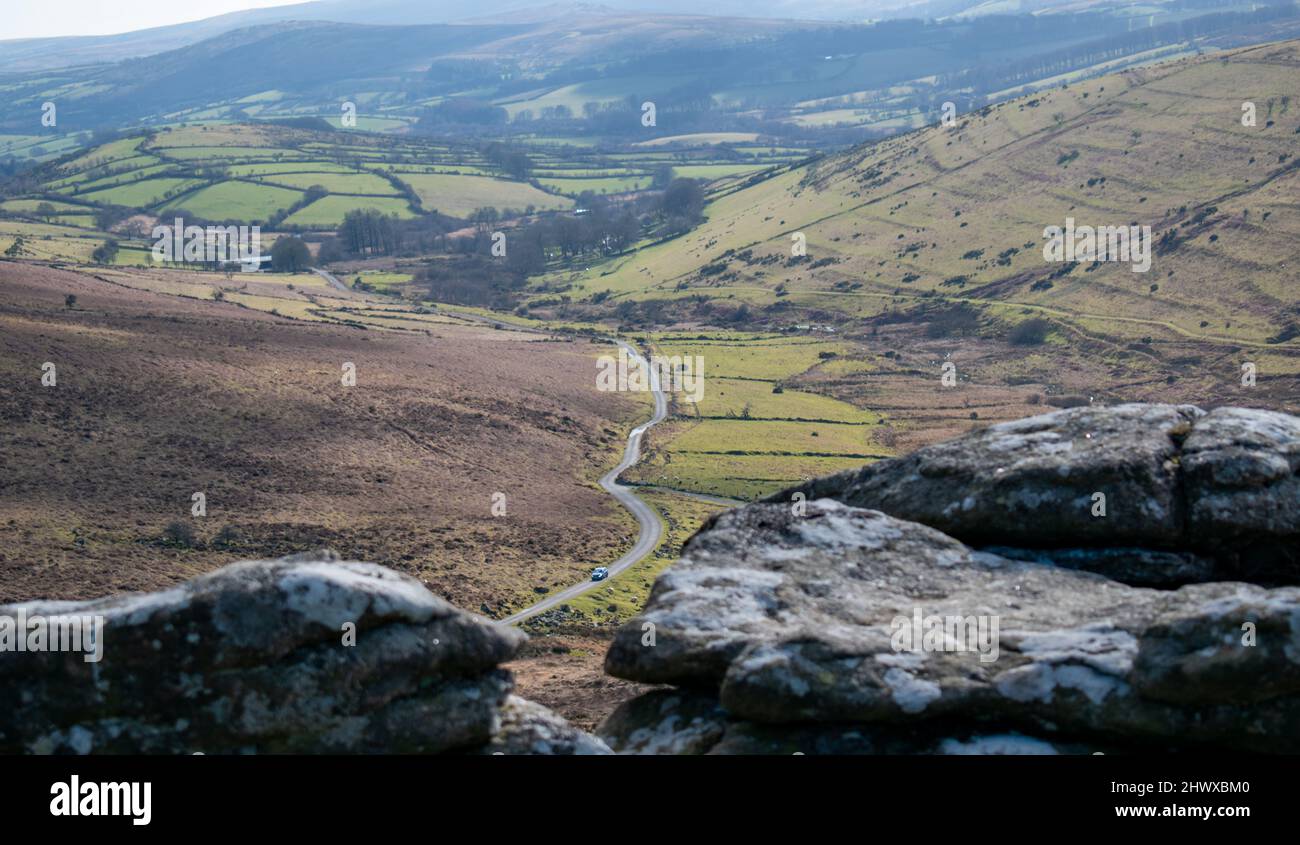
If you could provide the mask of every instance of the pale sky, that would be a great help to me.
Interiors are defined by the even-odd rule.
[[[113,34],[197,20],[235,11],[289,4],[293,0],[184,0],[180,3],[169,0],[6,0],[0,24],[0,39],[77,35],[96,35]]]

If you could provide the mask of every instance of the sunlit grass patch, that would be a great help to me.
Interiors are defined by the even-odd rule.
[[[300,192],[282,188],[237,181],[226,181],[204,188],[193,194],[174,200],[166,206],[163,213],[183,209],[206,219],[217,220],[266,220],[277,210],[290,207],[303,196]]]
[[[396,214],[399,218],[408,219],[415,216],[405,199],[381,197],[357,197],[330,195],[317,200],[284,220],[287,225],[315,226],[338,226],[347,212],[360,209],[374,209],[385,215]]]
[[[680,396],[676,407],[679,413],[712,417],[748,417],[753,419],[822,420],[851,423],[876,423],[880,415],[825,396],[784,387],[769,382],[717,377],[709,379],[706,374],[702,401],[687,404]]]
[[[635,483],[667,487],[697,493],[751,501],[806,480],[861,466],[872,461],[864,459],[769,455],[732,455],[656,452],[624,476]]]

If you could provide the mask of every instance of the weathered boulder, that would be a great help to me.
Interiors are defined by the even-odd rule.
[[[160,593],[119,596],[84,602],[35,602],[0,607],[0,618],[101,617],[103,627],[95,648],[75,651],[0,651],[0,751],[39,753],[195,753],[358,752],[427,753],[478,748],[498,737],[514,680],[498,665],[511,657],[526,638],[519,632],[466,613],[430,593],[417,580],[373,564],[342,562],[328,552],[275,560],[237,563]],[[98,662],[85,659],[95,649],[103,651]]]
[[[631,680],[677,686],[627,702],[599,731],[615,751],[638,753],[935,753],[1032,751],[1050,753],[1206,747],[1275,752],[1300,752],[1300,589],[1210,579],[1221,576],[1232,537],[1279,562],[1295,561],[1297,420],[1285,415],[1225,408],[1209,413],[1167,406],[1125,406],[1058,413],[993,428],[889,463],[808,483],[797,489],[821,499],[794,502],[789,492],[716,517],[688,542],[679,562],[659,577],[642,615],[619,630],[605,660],[608,673]],[[1096,532],[1086,502],[1097,489],[1132,507],[1112,536]],[[1162,568],[1186,584],[1174,590],[1134,586]],[[976,549],[921,521],[965,533],[987,545]],[[917,522],[854,505],[876,500]],[[1103,560],[1113,577],[1083,570]]]
[[[1192,406],[1130,404],[1111,407],[1082,407],[995,425],[916,452],[803,484],[766,500],[790,502],[796,492],[809,499],[828,498],[925,524],[975,546],[997,546],[1000,553],[1094,571],[1138,585],[1171,586],[1205,580],[1237,578],[1273,583],[1300,582],[1300,418],[1277,412],[1223,407],[1207,413]]]
[[[613,753],[604,742],[574,727],[547,707],[511,694],[507,699],[500,713],[500,724],[489,742],[480,752],[486,754],[527,755],[608,755]]]
[[[610,746],[625,754],[659,755],[691,755],[708,753],[722,738],[728,727],[728,716],[713,696],[686,691],[662,689],[649,692],[623,703],[605,721],[599,729],[599,735]]]
[[[1300,417],[1274,412],[1228,407],[1215,409],[1194,424],[1182,446],[1180,464],[1186,505],[1188,541],[1224,551],[1237,548],[1237,555],[1276,556],[1275,565],[1300,566]],[[1300,574],[1294,567],[1290,574]]]
[[[767,724],[730,718],[713,697],[695,692],[679,690],[656,690],[622,704],[599,729],[607,742],[625,754],[719,755],[736,754],[838,754],[1037,755],[1107,753],[1106,747],[1045,739],[1014,732],[991,734],[956,732],[940,724],[922,723],[912,726],[858,723]]]

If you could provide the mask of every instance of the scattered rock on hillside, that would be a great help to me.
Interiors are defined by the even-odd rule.
[[[509,751],[518,747],[507,727],[530,724],[515,714],[527,705],[510,699],[514,679],[498,665],[511,657],[526,638],[519,632],[473,616],[429,593],[417,580],[373,564],[341,562],[331,552],[235,564],[159,593],[119,596],[84,602],[34,602],[0,607],[0,617],[102,616],[102,660],[87,663],[83,652],[0,652],[0,751],[38,753],[429,753],[480,748],[492,741]],[[587,749],[594,743],[553,716],[528,713],[552,737],[551,754]]]

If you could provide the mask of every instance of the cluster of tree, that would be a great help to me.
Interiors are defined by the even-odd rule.
[[[675,235],[687,231],[703,220],[704,195],[702,186],[697,180],[682,178],[672,180],[659,198],[657,210],[660,219],[663,223],[663,235]]]
[[[282,237],[277,239],[272,247],[271,254],[272,269],[277,272],[297,272],[308,269],[312,263],[310,249],[304,241],[297,237]]]
[[[928,338],[947,338],[957,336],[968,336],[977,333],[980,327],[981,311],[966,303],[937,303],[923,305],[913,310],[909,316],[913,319],[920,319],[926,323],[925,333]]]
[[[417,278],[435,301],[503,308],[512,307],[528,276],[541,274],[555,263],[568,264],[586,257],[604,257],[621,253],[643,237],[668,237],[690,228],[702,219],[704,196],[700,182],[688,179],[673,179],[663,192],[617,203],[589,192],[579,196],[576,212],[551,215],[492,232],[493,215],[482,214],[472,233],[445,240],[449,259],[434,261]]]
[[[8,182],[26,171],[30,171],[33,167],[33,163],[29,160],[25,159],[21,160],[11,155],[0,161],[0,181]],[[23,192],[20,190],[14,190],[14,185],[6,186],[7,190],[11,190],[15,193]]]
[[[349,211],[335,236],[323,241],[317,258],[324,263],[379,255],[420,255],[448,251],[447,233],[459,227],[461,222],[434,212],[404,221],[393,215],[384,215],[373,209]]]
[[[273,118],[260,121],[261,122],[284,127],[315,131],[332,132],[336,131],[335,127],[323,118],[315,116],[296,116],[294,117]]]
[[[454,254],[448,257],[430,260],[416,276],[416,285],[425,289],[430,299],[444,303],[501,309],[514,307],[517,292],[526,285],[526,275],[515,271],[501,259],[475,252],[470,254]]]
[[[463,97],[454,97],[443,101],[425,110],[415,125],[415,131],[422,132],[443,133],[449,130],[462,127],[480,127],[503,126],[507,123],[508,115],[506,109],[483,100]]]
[[[434,90],[447,91],[462,91],[497,84],[517,74],[518,70],[514,64],[490,59],[439,59],[432,62],[425,74],[425,80],[435,86]],[[528,90],[529,86],[536,84],[534,80],[521,79],[514,88],[521,91]]]
[[[1044,318],[1034,317],[1016,324],[1008,333],[1008,341],[1014,345],[1038,345],[1044,343],[1051,330],[1051,322]]]
[[[49,202],[40,202],[33,211],[34,216],[47,222],[52,221],[57,215],[57,210],[55,206]]]
[[[135,210],[128,207],[116,205],[105,205],[96,209],[94,216],[96,228],[102,231],[107,231],[135,214]],[[179,210],[175,216],[182,216]]]
[[[672,180],[661,193],[648,195],[629,201],[617,202],[586,191],[578,197],[575,213],[548,216],[512,229],[508,237],[512,250],[517,244],[526,246],[527,263],[518,267],[523,273],[532,274],[543,272],[547,261],[566,263],[587,256],[609,256],[619,254],[643,237],[658,238],[670,237],[687,231],[703,219],[704,194],[701,184],[696,180],[682,178]]]
[[[112,264],[118,254],[120,246],[118,242],[114,239],[110,239],[93,250],[91,258],[94,263],[101,264]]]
[[[509,175],[517,179],[524,180],[528,178],[532,169],[532,160],[523,152],[500,143],[490,143],[483,146],[480,150],[485,159]]]
[[[552,259],[565,263],[585,255],[613,255],[619,253],[636,240],[641,230],[639,219],[627,209],[611,209],[605,204],[594,201],[586,214],[554,216],[542,219],[527,227],[511,233],[511,244],[528,244],[528,254],[533,257],[531,264],[523,269],[530,274],[541,273],[545,268],[547,260]]]
[[[398,219],[396,215],[385,215],[375,209],[360,209],[347,212],[338,231],[346,250],[352,254],[366,256],[395,254],[400,247],[400,238],[398,234]]]

